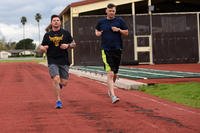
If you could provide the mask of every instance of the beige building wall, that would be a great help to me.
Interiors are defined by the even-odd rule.
[[[118,6],[119,5],[121,5],[131,3],[142,1],[144,0],[107,0],[109,1],[105,1],[93,3],[84,5],[77,6],[75,7],[71,7],[71,16],[76,17],[74,16],[78,16],[80,13],[96,10],[106,8],[107,4],[112,3],[113,3]]]

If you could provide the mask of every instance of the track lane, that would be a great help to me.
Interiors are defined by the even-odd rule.
[[[53,92],[52,84],[48,74],[47,68],[41,65],[30,63],[4,63],[0,65],[0,75],[3,75],[0,84],[0,127],[2,133],[13,132],[18,132],[23,133],[28,132],[32,133],[33,132],[41,133],[46,132],[68,132],[73,133],[82,132],[93,133],[97,132],[116,133],[127,133],[132,132],[139,133],[160,132],[158,133],[179,132],[185,132],[195,133],[200,132],[200,128],[198,124],[200,121],[200,110],[190,108],[165,101],[138,91],[128,91],[117,89],[116,92],[122,100],[117,104],[111,104],[111,101],[107,95],[106,86],[96,81],[71,75],[67,88],[64,88],[63,93],[63,104],[64,108],[60,110],[54,109],[55,99]]]

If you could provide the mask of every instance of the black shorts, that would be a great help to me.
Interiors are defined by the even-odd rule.
[[[112,50],[106,51],[108,50],[102,50],[102,59],[104,64],[104,68],[106,72],[113,71],[115,74],[118,73],[119,68],[120,64],[122,51],[119,49],[115,49],[117,50]]]

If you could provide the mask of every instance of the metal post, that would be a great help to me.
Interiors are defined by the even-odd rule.
[[[136,20],[135,13],[135,4],[133,1],[132,5],[132,9],[133,23],[133,31],[134,45],[134,60],[138,60],[137,49],[136,51],[137,45],[137,41],[136,34],[136,30],[135,25],[136,27],[135,18]]]
[[[150,18],[150,39],[149,37],[150,41],[150,44],[149,42],[150,48],[150,64],[153,64],[153,51],[152,38],[152,13],[151,9],[152,11],[151,6],[151,0],[148,0],[148,11]]]
[[[150,16],[151,14],[151,12],[150,8],[151,4],[151,0],[148,0],[148,12]]]
[[[71,30],[70,28],[71,32],[72,38],[74,33],[73,32],[73,17],[76,16],[78,17],[80,15],[78,13],[74,13],[74,11],[72,7],[70,9],[70,26]],[[71,49],[71,58],[72,60],[71,65],[73,66],[75,62],[74,57],[74,49]]]

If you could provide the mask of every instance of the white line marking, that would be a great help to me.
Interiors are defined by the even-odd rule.
[[[140,96],[142,95],[133,94],[136,96],[140,98],[154,102],[162,105],[171,107],[181,111],[184,111],[190,113],[195,114],[200,116],[200,113],[199,113],[192,111],[184,109],[184,108],[172,106],[172,105],[161,102],[160,102],[157,100],[151,98]]]

